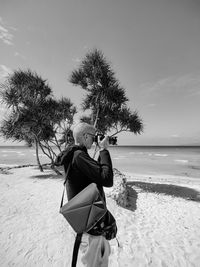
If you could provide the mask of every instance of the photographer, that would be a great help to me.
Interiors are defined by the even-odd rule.
[[[91,158],[88,153],[87,150],[91,148],[93,143],[95,139],[95,135],[96,131],[94,127],[86,123],[80,123],[74,127],[73,132],[73,136],[75,141],[75,145],[70,146],[57,157],[56,164],[59,165],[64,165],[65,175],[69,164],[71,164],[68,175],[66,185],[68,200],[72,198],[91,183],[96,183],[99,190],[105,200],[105,196],[103,187],[109,187],[113,186],[113,176],[112,163],[108,149],[109,144],[108,137],[106,137],[98,143],[99,149],[99,157],[97,161]],[[83,254],[81,260],[84,266],[91,267],[99,267],[103,266],[104,267],[108,266],[108,258],[110,254],[110,247],[109,243],[103,235],[92,235],[85,232],[82,237],[82,242],[80,248]]]

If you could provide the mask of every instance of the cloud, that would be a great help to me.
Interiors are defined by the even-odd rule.
[[[4,65],[0,65],[0,81],[3,81],[8,75],[9,74],[13,71],[12,70],[6,66]]]
[[[158,82],[152,83],[147,83],[140,85],[140,89],[143,95],[147,96],[155,93],[157,94],[161,92],[167,92],[172,93],[176,92],[180,93],[186,97],[193,96],[200,96],[200,73],[190,73],[192,74],[188,74],[181,76],[172,76],[156,81]]]
[[[170,136],[173,138],[177,138],[181,137],[177,134],[174,134]]]
[[[155,103],[151,103],[147,105],[149,106],[147,107],[152,108],[156,106],[156,104]]]
[[[15,57],[17,57],[21,58],[25,60],[27,58],[25,56],[20,53],[16,51],[14,54]]]
[[[4,44],[5,43],[7,45],[14,45],[13,40],[14,36],[11,32],[10,34],[9,28],[12,30],[16,30],[16,28],[11,27],[6,27],[4,21],[3,23],[3,19],[0,17],[0,40],[2,40]]]
[[[78,58],[73,58],[72,61],[76,63],[80,63],[81,61],[81,59],[77,57]]]

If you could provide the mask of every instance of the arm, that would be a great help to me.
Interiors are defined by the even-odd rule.
[[[93,159],[86,153],[82,151],[75,158],[75,162],[77,166],[78,169],[93,182],[100,186],[109,187],[113,186],[113,175],[112,164],[110,156],[108,150],[101,150],[100,153],[99,158],[99,162],[98,162]]]

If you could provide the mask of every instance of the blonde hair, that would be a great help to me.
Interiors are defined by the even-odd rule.
[[[76,144],[77,143],[82,144],[83,142],[83,138],[84,134],[89,133],[87,132],[92,130],[94,133],[96,130],[94,126],[87,123],[82,122],[84,123],[79,123],[74,126],[73,131],[73,136]]]

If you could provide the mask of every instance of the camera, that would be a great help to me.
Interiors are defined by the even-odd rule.
[[[108,141],[110,145],[117,145],[117,136],[109,136]],[[100,134],[96,134],[94,138],[94,141],[97,145],[98,143],[98,142],[103,140],[105,137],[104,135]]]

